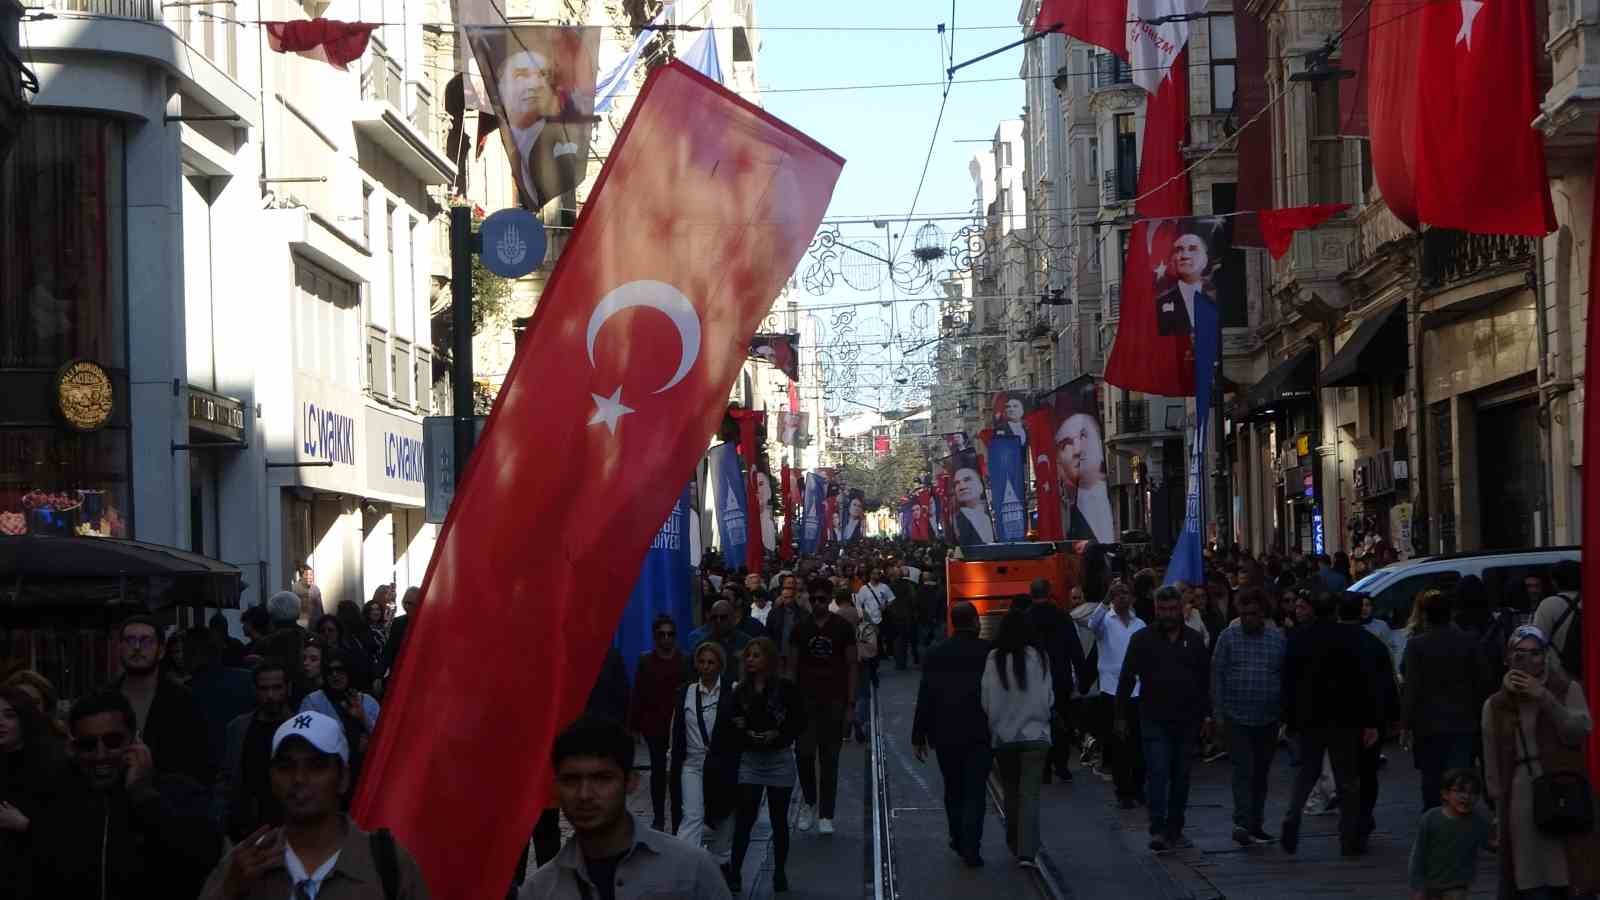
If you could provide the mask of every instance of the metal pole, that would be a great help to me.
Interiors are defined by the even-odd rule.
[[[1216,514],[1218,529],[1216,544],[1218,551],[1232,543],[1231,521],[1232,505],[1230,474],[1224,445],[1223,402],[1224,391],[1222,386],[1224,353],[1223,346],[1223,317],[1219,306],[1217,318],[1217,352],[1212,387],[1213,417],[1216,431],[1214,444],[1217,462],[1217,484],[1212,492],[1218,503]]]
[[[453,206],[450,211],[450,245],[452,269],[452,374],[454,430],[454,453],[453,458],[456,484],[460,483],[473,447],[475,436],[474,424],[472,334],[472,268],[473,240],[470,206]]]

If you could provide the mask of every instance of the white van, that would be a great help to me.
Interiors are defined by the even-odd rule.
[[[1553,564],[1562,560],[1580,560],[1580,547],[1566,546],[1527,550],[1483,552],[1418,558],[1392,564],[1367,575],[1351,586],[1350,590],[1371,597],[1375,615],[1398,627],[1405,625],[1417,593],[1426,588],[1450,589],[1463,577],[1473,574],[1483,581],[1488,591],[1491,608],[1508,605],[1521,609],[1527,605],[1522,582],[1527,575],[1540,575],[1548,581]]]

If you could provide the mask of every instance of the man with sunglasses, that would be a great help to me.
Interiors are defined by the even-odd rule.
[[[349,759],[353,783],[358,776],[369,739],[376,729],[380,708],[378,702],[369,695],[355,690],[351,686],[353,663],[349,653],[329,649],[323,656],[322,666],[323,688],[307,695],[300,705],[300,712],[315,712],[341,723],[347,740],[353,752],[353,763]]]
[[[104,897],[131,900],[195,896],[221,850],[221,839],[210,822],[209,791],[187,776],[158,770],[150,747],[137,738],[134,709],[122,693],[108,691],[79,700],[69,713],[71,770],[49,794],[49,803],[35,820],[32,851],[36,896],[68,898]]]
[[[218,762],[212,756],[209,732],[203,712],[188,689],[176,681],[161,677],[160,665],[165,653],[159,626],[154,619],[144,616],[133,616],[122,622],[117,635],[122,673],[114,688],[127,698],[135,714],[134,734],[147,746],[162,772],[182,773],[207,786],[214,782]]]
[[[691,633],[686,645],[690,647],[698,647],[701,642],[713,641],[722,646],[728,660],[740,658],[745,647],[752,638],[737,628],[738,614],[733,604],[724,599],[716,602],[711,608],[707,624]],[[729,665],[724,668],[722,679],[725,685],[730,686],[736,681],[739,673],[739,666]]]
[[[354,783],[349,763],[350,749],[339,721],[315,712],[300,712],[282,723],[272,736],[271,789],[284,811],[283,827],[262,826],[245,838],[211,871],[200,900],[280,900],[287,897],[326,900],[384,900],[388,898],[426,899],[429,893],[414,858],[385,830],[372,835],[359,829],[342,810],[341,799]]]

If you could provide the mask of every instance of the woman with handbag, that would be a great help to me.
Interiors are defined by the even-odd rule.
[[[1526,900],[1587,897],[1600,888],[1600,834],[1594,826],[1595,797],[1585,774],[1585,745],[1593,726],[1581,688],[1564,673],[1548,653],[1548,639],[1539,628],[1522,625],[1511,634],[1506,651],[1508,668],[1500,689],[1484,704],[1482,718],[1487,795],[1495,804],[1501,861],[1499,897]]]
[[[737,732],[732,723],[733,689],[721,681],[726,656],[720,644],[706,640],[695,649],[693,660],[698,677],[678,690],[670,728],[670,765],[671,811],[675,835],[697,848],[705,842],[729,879],[735,808],[738,797],[739,750]]]

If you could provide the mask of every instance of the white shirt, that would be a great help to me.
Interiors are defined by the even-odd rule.
[[[1177,286],[1185,305],[1187,318],[1192,328],[1195,321],[1194,312],[1195,296],[1201,292],[1202,285],[1179,281]]]
[[[1077,492],[1076,507],[1089,526],[1099,543],[1114,543],[1116,537],[1106,483],[1102,482],[1087,488],[1082,488]]]
[[[993,525],[986,513],[979,509],[963,507],[959,510],[972,527],[980,539],[980,543],[994,543]]]
[[[1132,635],[1146,627],[1145,623],[1130,609],[1127,623],[1114,614],[1110,603],[1103,603],[1089,617],[1086,625],[1096,636],[1099,648],[1098,662],[1099,684],[1102,692],[1114,697],[1117,691],[1122,667]],[[1131,697],[1140,696],[1140,685],[1135,684]]]
[[[705,722],[705,735],[714,734],[720,685],[715,687],[708,692],[700,681],[696,681],[692,690],[683,691],[684,703],[681,713],[685,727],[685,765],[698,767],[703,765],[708,746],[700,730],[696,703],[698,698]]]
[[[864,620],[874,625],[878,625],[882,623],[883,606],[892,601],[893,597],[892,591],[887,585],[880,583],[876,585],[869,583],[864,585],[858,592],[855,599],[856,605],[860,611]]]
[[[772,608],[770,601],[766,607],[760,607],[753,604],[750,608],[750,616],[765,626],[767,622]]]
[[[307,873],[303,864],[290,845],[285,843],[285,863],[292,885],[297,887],[303,885],[308,896],[314,900],[320,891],[321,884],[334,868],[340,856],[340,852],[336,852],[313,873]],[[289,900],[298,900],[294,888],[292,887]]]

